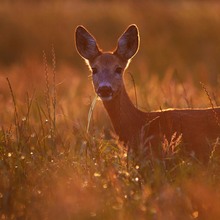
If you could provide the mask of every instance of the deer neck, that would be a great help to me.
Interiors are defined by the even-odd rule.
[[[146,123],[146,113],[142,112],[135,107],[128,96],[124,86],[123,87],[119,94],[110,101],[106,102],[103,102],[104,106],[106,109],[109,115],[114,128],[116,133],[119,137],[120,140],[126,143],[133,140],[131,140],[135,135],[136,134],[141,131],[142,126]]]

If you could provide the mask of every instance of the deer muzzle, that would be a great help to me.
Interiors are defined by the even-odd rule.
[[[113,95],[113,90],[111,86],[109,85],[101,85],[103,86],[99,86],[98,90],[97,88],[97,92],[98,96],[103,100],[101,101],[108,101],[112,99]]]

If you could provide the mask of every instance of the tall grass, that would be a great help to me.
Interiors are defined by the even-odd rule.
[[[220,204],[219,195],[219,188],[220,180],[218,175],[220,167],[217,151],[219,147],[219,140],[215,142],[209,165],[205,166],[193,157],[186,157],[181,151],[181,138],[174,134],[171,142],[165,139],[160,145],[165,159],[159,160],[151,156],[140,147],[140,153],[133,155],[133,153],[127,154],[127,150],[109,130],[106,115],[102,114],[103,108],[98,102],[93,113],[93,121],[88,132],[87,127],[87,116],[90,102],[82,102],[83,98],[89,93],[90,89],[86,89],[80,96],[75,89],[76,95],[71,104],[68,100],[72,97],[70,84],[65,83],[58,85],[64,88],[59,88],[54,79],[60,74],[65,75],[66,66],[64,69],[54,70],[55,66],[49,66],[44,54],[44,62],[40,64],[41,74],[40,79],[45,82],[40,91],[35,91],[32,97],[27,96],[23,101],[19,100],[23,95],[27,82],[21,80],[22,86],[15,87],[13,79],[17,73],[9,79],[5,80],[9,100],[12,100],[12,109],[10,114],[15,114],[16,119],[3,117],[0,139],[1,176],[0,189],[0,215],[2,219],[15,219],[19,218],[36,219],[110,219],[114,218],[119,219],[218,219],[220,215],[218,208]],[[191,99],[195,106],[200,102],[209,107],[209,100],[202,88],[197,88],[191,81],[181,82],[175,81],[173,77],[168,77],[168,72],[162,81],[154,77],[147,80],[149,86],[145,89],[149,104],[156,108],[157,104],[154,106],[155,99],[150,97],[157,97],[160,106],[174,105],[180,107],[188,106],[184,99]],[[76,120],[80,115],[70,115],[64,111],[68,108],[73,108],[72,113],[79,112],[84,115],[81,121]],[[130,76],[126,76],[127,86],[130,95],[134,94]],[[140,93],[140,85],[136,83],[137,99]],[[172,102],[168,104],[166,98],[168,93]],[[161,89],[149,91],[153,86]],[[25,73],[25,68],[19,71]],[[53,105],[55,98],[57,106]],[[3,116],[5,110],[1,109]],[[55,93],[53,87],[57,87]],[[19,88],[23,88],[22,93]]]
[[[204,1],[200,4],[195,1],[170,1],[165,4],[160,1],[94,1],[76,1],[29,2],[23,1],[16,2],[2,1],[0,5],[0,132],[0,219],[164,219],[220,219],[220,189],[219,138],[212,145],[213,149],[208,164],[204,165],[192,155],[186,157],[181,150],[181,137],[174,133],[171,140],[164,139],[160,146],[163,159],[156,159],[139,144],[139,153],[127,152],[127,148],[119,142],[113,131],[108,117],[101,103],[97,101],[95,106],[92,101],[95,95],[90,81],[86,75],[88,71],[73,48],[74,27],[79,24],[87,26],[97,38],[101,47],[106,44],[106,49],[114,47],[113,43],[129,23],[136,23],[140,27],[141,41],[140,53],[132,62],[131,66],[125,75],[126,87],[132,100],[142,110],[148,111],[169,108],[185,108],[214,107],[220,103],[218,79],[219,35],[219,4],[215,1]],[[202,87],[200,81],[205,82]]]

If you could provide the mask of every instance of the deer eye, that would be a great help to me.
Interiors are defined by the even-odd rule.
[[[97,68],[92,68],[92,73],[93,75],[97,73],[98,72]]]
[[[122,74],[123,70],[121,67],[117,67],[115,71],[117,74]]]

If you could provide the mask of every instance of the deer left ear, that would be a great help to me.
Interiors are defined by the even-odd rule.
[[[95,38],[82,26],[78,26],[76,29],[76,38],[75,36],[76,43],[76,47],[78,52],[83,58],[88,60],[90,61],[92,60],[100,54],[100,51],[96,42]]]
[[[130,25],[127,29],[121,36],[118,40],[118,45],[114,53],[115,54],[119,55],[122,59],[127,60],[131,59],[137,52],[139,47],[139,42],[140,42],[139,38],[139,34],[138,27],[135,25]]]

